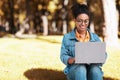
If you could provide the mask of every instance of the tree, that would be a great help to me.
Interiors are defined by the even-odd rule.
[[[106,28],[104,35],[105,33],[105,40],[108,46],[109,45],[113,45],[111,46],[119,44],[118,43],[118,25],[117,16],[117,12],[116,7],[115,0],[102,0],[103,4],[104,15],[105,21],[105,30]]]
[[[14,23],[14,1],[12,0],[8,0],[8,2],[10,9],[11,13],[10,11],[10,20],[9,18],[10,26],[10,33],[14,34],[16,31],[16,29]]]
[[[90,29],[91,31],[96,33],[103,38],[104,38],[102,29],[104,25],[103,26],[104,22],[103,13],[102,1],[100,0],[87,0],[87,2],[89,9],[91,13],[90,14]],[[96,19],[97,19],[97,20],[96,21]]]

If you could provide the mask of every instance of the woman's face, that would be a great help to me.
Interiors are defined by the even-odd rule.
[[[89,16],[87,14],[83,13],[79,15],[78,15],[75,20],[75,24],[77,28],[78,32],[82,32],[86,31],[89,24]]]

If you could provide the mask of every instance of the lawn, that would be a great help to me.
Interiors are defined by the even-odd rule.
[[[25,39],[11,38],[0,38],[0,80],[66,80],[66,78],[64,74],[63,75],[63,70],[65,66],[60,60],[59,58],[60,52],[60,48],[61,44],[62,36],[40,36],[36,38]],[[120,48],[114,47],[108,47],[107,50],[108,54],[108,58],[105,65],[103,66],[104,76],[104,80],[120,80],[120,52]]]

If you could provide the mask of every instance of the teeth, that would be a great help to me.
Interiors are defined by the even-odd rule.
[[[82,27],[80,28],[84,28],[86,27]]]

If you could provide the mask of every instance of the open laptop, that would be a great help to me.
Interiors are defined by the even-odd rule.
[[[83,42],[85,43],[80,42],[76,42],[75,45],[75,63],[77,64],[81,64],[88,63],[86,64],[95,63],[104,63],[106,58],[105,51],[106,53],[106,46],[105,42]]]

